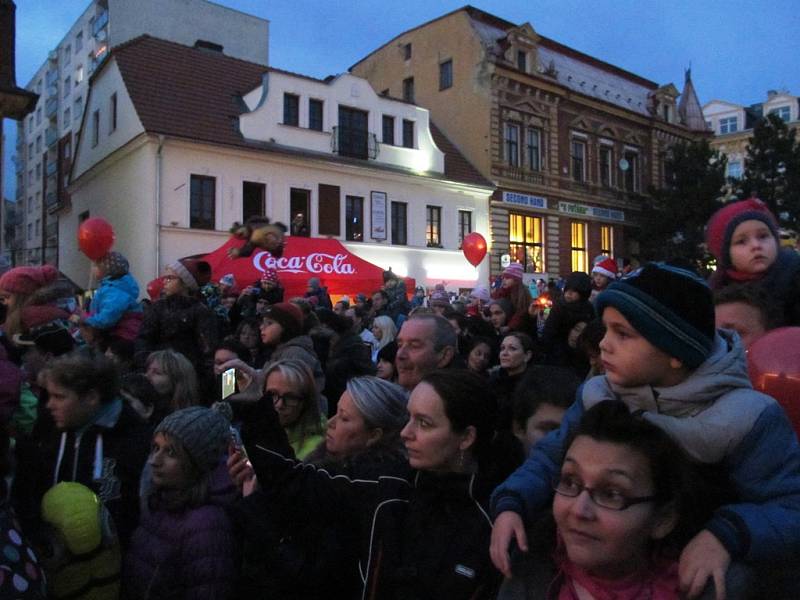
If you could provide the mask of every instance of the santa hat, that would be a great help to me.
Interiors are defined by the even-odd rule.
[[[199,281],[201,277],[198,261],[190,259],[181,259],[169,265],[169,268],[172,269],[188,289],[194,291],[199,289]]]
[[[606,258],[599,262],[594,266],[592,270],[592,274],[598,273],[607,277],[611,279],[616,279],[617,273],[617,264],[612,258]]]

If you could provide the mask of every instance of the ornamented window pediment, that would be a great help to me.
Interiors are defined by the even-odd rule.
[[[586,120],[582,116],[578,116],[570,122],[569,126],[571,129],[583,131],[590,132],[594,130]]]

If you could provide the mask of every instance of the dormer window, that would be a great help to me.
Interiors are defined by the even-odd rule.
[[[734,133],[734,132],[738,131],[738,121],[737,117],[730,117],[726,118],[721,118],[719,122],[720,126],[720,134]]]
[[[517,57],[516,61],[518,70],[523,72],[527,72],[527,56],[526,52],[522,50],[517,50]]]
[[[286,93],[284,95],[283,124],[294,126],[299,126],[299,96],[294,94]]]
[[[782,121],[786,122],[790,122],[790,106],[782,106],[769,110],[768,114],[774,114],[779,117]]]
[[[666,103],[662,105],[662,114],[663,118],[666,122],[670,122],[671,109],[670,105]]]

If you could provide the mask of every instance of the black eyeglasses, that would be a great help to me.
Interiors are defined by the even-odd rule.
[[[282,394],[278,394],[274,392],[267,391],[266,396],[272,401],[273,405],[280,401],[287,407],[293,408],[298,406],[303,403],[303,398],[297,395],[290,393]]]
[[[598,506],[612,510],[621,511],[626,509],[633,505],[650,502],[657,500],[658,496],[647,496],[630,498],[623,495],[617,490],[612,488],[590,488],[580,483],[575,477],[562,475],[553,479],[552,483],[552,487],[555,492],[562,496],[574,498],[580,495],[584,490],[587,491],[592,501]]]

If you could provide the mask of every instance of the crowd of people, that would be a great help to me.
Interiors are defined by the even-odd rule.
[[[773,399],[754,390],[747,375],[746,348],[771,328],[800,325],[800,253],[780,247],[776,221],[763,204],[753,199],[727,204],[708,223],[708,246],[718,265],[708,282],[686,264],[656,261],[639,267],[598,256],[590,273],[574,272],[559,282],[527,282],[522,264],[512,262],[494,283],[457,294],[440,285],[408,294],[403,280],[386,271],[381,289],[332,299],[318,278],[310,279],[305,297],[286,298],[277,272],[268,270],[259,281],[238,282],[230,273],[215,281],[203,260],[181,259],[165,268],[159,297],[144,302],[125,256],[113,251],[92,264],[98,287],[87,304],[51,266],[13,268],[0,275],[0,539],[0,598],[222,599],[226,598],[539,599],[798,598],[800,588],[800,445],[784,411]]]

